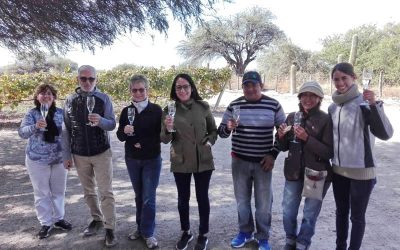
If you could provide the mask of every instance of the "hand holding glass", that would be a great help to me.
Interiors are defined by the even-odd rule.
[[[131,107],[129,107],[127,111],[127,114],[129,122],[130,125],[133,126],[133,124],[135,117],[135,108]],[[132,136],[135,134],[133,133],[129,133],[128,136]]]
[[[89,112],[89,115],[92,114],[93,110],[95,106],[95,97],[93,96],[87,96],[87,108]],[[90,120],[86,125],[92,126],[94,125],[92,121],[91,123]]]
[[[293,134],[294,132],[294,137],[292,142],[297,143],[296,138],[295,129],[299,127],[301,124],[302,119],[303,117],[303,113],[301,112],[297,112],[294,114],[293,125],[293,129],[294,127]]]
[[[175,102],[172,102],[168,104],[168,114],[172,119],[173,120],[174,120],[175,112],[176,114],[176,109]],[[176,132],[176,130],[172,128],[173,129],[169,129],[168,132]]]
[[[44,120],[46,120],[46,119],[48,112],[48,104],[44,103],[42,103],[40,109],[41,114]],[[45,128],[41,128],[40,131],[47,131],[47,129]]]
[[[372,79],[373,74],[372,70],[365,68],[363,70],[362,76],[363,90],[367,90]],[[368,100],[366,100],[359,105],[363,106],[368,106],[369,104]]]
[[[236,130],[237,125],[238,127],[240,116],[240,106],[233,106],[232,113],[232,117],[236,124],[235,123],[235,127],[232,134],[235,135],[237,135],[238,134]]]

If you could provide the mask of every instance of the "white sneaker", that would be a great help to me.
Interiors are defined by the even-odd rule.
[[[141,236],[141,235],[139,231],[136,231],[128,235],[128,238],[131,240],[136,240],[140,238]]]
[[[145,238],[144,237],[147,247],[150,249],[156,248],[158,245],[157,239],[156,238],[152,236],[153,237]]]

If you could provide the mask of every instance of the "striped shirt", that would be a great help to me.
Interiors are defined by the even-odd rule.
[[[272,98],[262,95],[261,99],[255,102],[249,102],[243,96],[231,102],[227,108],[223,116],[222,121],[218,129],[218,133],[221,138],[228,138],[232,131],[227,130],[227,122],[233,118],[233,114],[232,114],[234,107],[240,107],[239,125],[236,129],[236,134],[232,134],[232,155],[244,160],[255,162],[260,162],[267,154],[271,154],[276,158],[280,151],[274,145],[274,135],[273,137],[274,128],[285,122],[285,114],[279,102]]]

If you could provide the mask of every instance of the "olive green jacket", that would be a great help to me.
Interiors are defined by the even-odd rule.
[[[176,132],[168,133],[164,124],[165,117],[168,113],[167,107],[164,109],[162,121],[161,135],[160,135],[162,143],[167,143],[171,142],[170,152],[171,172],[188,173],[195,173],[210,170],[214,170],[214,165],[211,147],[215,142],[217,138],[217,129],[214,118],[207,102],[201,101],[195,101],[191,99],[187,103],[183,104],[179,102],[176,102],[176,112],[174,120],[174,128]]]

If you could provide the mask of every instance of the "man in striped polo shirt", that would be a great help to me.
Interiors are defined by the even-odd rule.
[[[237,204],[238,213],[239,233],[231,240],[231,246],[235,248],[243,247],[248,242],[254,240],[255,236],[261,250],[270,249],[268,241],[271,224],[272,192],[271,182],[274,163],[279,151],[274,145],[274,127],[277,127],[285,121],[285,114],[279,102],[276,100],[262,94],[263,84],[259,73],[255,71],[249,71],[244,74],[242,82],[243,96],[231,102],[224,113],[222,121],[218,129],[218,133],[221,138],[225,138],[229,137],[232,131],[232,174],[234,186],[234,192]],[[253,185],[254,185],[256,232],[253,236],[255,229],[251,206],[251,197]]]

